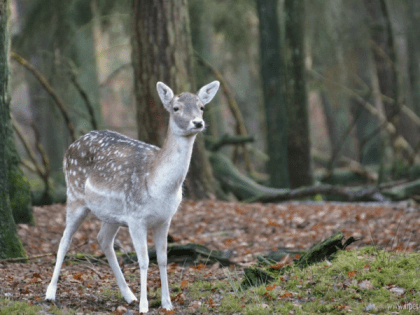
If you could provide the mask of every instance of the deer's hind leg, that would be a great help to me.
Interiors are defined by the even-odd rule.
[[[89,213],[89,209],[83,204],[79,202],[69,200],[67,206],[67,210],[66,227],[60,242],[57,254],[56,263],[51,281],[47,289],[46,296],[46,300],[55,300],[56,295],[57,283],[59,276],[62,264],[65,256],[71,243],[74,232],[75,233]]]
[[[137,300],[136,296],[132,292],[128,286],[126,282],[123,274],[119,266],[113,246],[115,237],[118,231],[120,226],[117,224],[112,224],[104,222],[101,227],[100,231],[98,234],[98,241],[100,245],[102,250],[106,256],[109,263],[114,273],[119,287],[122,295],[127,302],[130,303],[133,301]]]

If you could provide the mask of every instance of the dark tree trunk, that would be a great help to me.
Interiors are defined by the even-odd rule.
[[[9,9],[7,0],[1,0],[0,3],[0,259],[11,257],[20,257],[25,256],[25,251],[18,237],[15,224],[13,219],[11,206],[9,199],[9,192],[8,165],[10,151],[9,146],[12,136],[10,124],[8,85],[9,68],[8,67],[8,37],[7,22]]]
[[[410,0],[406,1],[409,20],[409,23],[407,23],[407,27],[408,53],[409,57],[408,59],[409,65],[408,69],[411,88],[412,100],[412,105],[413,109],[418,116],[420,116],[420,31],[420,2],[417,0]]]
[[[306,83],[305,54],[304,43],[305,13],[305,0],[285,0],[286,29],[286,33],[285,37],[287,49],[288,63],[287,61],[288,111],[289,128],[288,135],[288,145],[287,149],[288,157],[288,166],[290,185],[293,188],[304,186],[309,186],[313,184],[312,164],[310,152],[309,122],[308,117],[308,101]]]
[[[349,35],[352,40],[348,41],[344,47],[346,58],[345,67],[348,74],[347,85],[350,89],[357,91],[362,98],[367,102],[374,103],[374,90],[372,77],[375,73],[373,55],[371,47],[369,27],[365,22],[367,18],[362,1],[357,1],[353,2],[343,1],[343,11],[347,15],[347,19],[343,22]],[[365,137],[373,132],[379,127],[379,123],[377,119],[367,111],[359,101],[352,97],[349,102],[352,116],[352,123],[354,126],[357,143],[356,149],[358,163],[367,164],[377,164],[380,160],[380,147],[381,139],[379,133],[372,137],[369,141],[365,141]],[[351,21],[353,23],[345,23]]]
[[[370,17],[370,29],[373,47],[373,54],[378,76],[380,92],[384,95],[395,101],[394,103],[384,102],[384,107],[387,117],[393,120],[397,119],[399,112],[399,104],[396,68],[396,58],[394,48],[394,41],[388,11],[385,0],[364,0],[365,6]]]
[[[348,74],[346,70],[347,57],[345,54],[345,48],[348,40],[345,35],[348,27],[351,23],[348,18],[344,19],[348,14],[344,5],[349,1],[341,0],[326,0],[317,2],[311,1],[306,2],[307,8],[312,13],[305,16],[312,27],[306,29],[308,34],[307,38],[312,40],[309,46],[313,61],[312,67],[316,76],[321,84],[320,95],[328,129],[328,135],[331,146],[332,156],[334,156],[338,153],[347,157],[354,158],[354,142],[353,138],[346,135],[349,124],[350,111],[349,98],[342,94],[340,85],[347,85],[347,80]],[[321,77],[317,76],[321,73]]]
[[[133,36],[132,41],[133,51],[132,56],[135,78],[135,86],[138,136],[140,140],[162,146],[165,137],[168,121],[168,115],[158,97],[156,90],[156,81],[162,81],[173,89],[176,94],[186,91],[197,92],[194,79],[192,50],[187,2],[186,0],[174,1],[159,0],[155,1],[133,0]],[[214,193],[215,183],[210,164],[205,153],[203,136],[198,136],[195,143],[190,167],[185,184],[185,193],[187,198],[198,199],[205,198]]]
[[[266,119],[266,127],[268,154],[270,158],[268,164],[268,172],[270,175],[270,184],[272,187],[283,188],[289,186],[289,181],[287,151],[288,124],[287,123],[287,106],[285,100],[284,71],[280,46],[280,34],[277,10],[278,0],[257,0],[257,9],[259,18],[260,32],[260,44],[261,66],[262,79]]]

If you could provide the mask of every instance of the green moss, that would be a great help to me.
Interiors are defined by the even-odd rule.
[[[32,210],[32,205],[30,187],[29,183],[22,171],[19,167],[20,159],[15,146],[12,129],[10,122],[10,120],[7,120],[5,128],[6,138],[4,142],[5,148],[5,153],[7,169],[8,184],[9,198],[15,223],[20,223],[35,224]]]
[[[369,304],[374,303],[376,308],[371,312],[382,314],[388,313],[390,307],[409,301],[417,301],[420,288],[420,280],[418,276],[420,269],[418,261],[420,257],[419,253],[398,253],[381,251],[373,247],[368,247],[353,251],[339,251],[331,263],[321,262],[302,269],[292,264],[283,275],[279,274],[269,285],[271,289],[275,284],[276,290],[268,290],[268,284],[262,285],[227,295],[221,304],[220,311],[225,313],[258,314],[273,313],[286,314],[293,310],[297,314],[319,313],[340,314],[347,311],[342,308],[346,307],[356,314],[367,313],[364,309]],[[399,296],[392,292],[389,285],[402,287],[405,291],[404,296]],[[360,287],[361,281],[367,281],[372,287]],[[233,292],[239,281],[231,284]],[[296,304],[296,299],[306,300]]]
[[[28,315],[36,315],[40,313],[41,309],[39,306],[29,305],[28,303],[24,302],[12,301],[8,299],[2,298],[0,298],[0,315],[19,315],[23,314]]]
[[[227,295],[223,300],[220,306],[220,309],[221,313],[230,314],[243,311],[242,305],[244,305],[237,296],[229,295]]]
[[[9,167],[8,173],[9,195],[13,216],[15,223],[24,223],[34,225],[35,222],[32,210],[32,202],[29,182],[28,181],[19,167],[13,165]]]
[[[19,257],[26,257],[25,251],[21,242],[18,237],[15,225],[12,217],[8,195],[5,191],[0,191],[0,259],[4,258]]]
[[[105,296],[108,299],[119,299],[119,300],[123,299],[123,298],[119,289],[113,289],[107,286],[103,286],[105,287],[102,287],[101,294]]]

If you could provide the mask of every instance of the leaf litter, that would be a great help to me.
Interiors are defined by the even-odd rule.
[[[370,245],[375,245],[388,251],[419,252],[420,217],[418,207],[406,202],[385,204],[373,203],[294,202],[275,204],[243,204],[232,202],[206,201],[185,201],[173,219],[169,233],[173,238],[175,244],[197,243],[206,246],[212,250],[231,251],[233,255],[231,260],[238,264],[237,271],[225,272],[218,265],[190,267],[172,264],[167,267],[175,312],[166,312],[159,308],[160,282],[158,266],[150,265],[148,280],[148,295],[151,306],[150,314],[165,314],[204,313],[217,310],[234,286],[233,281],[241,276],[244,268],[256,262],[256,256],[281,249],[307,249],[340,229],[347,238],[364,236],[362,240],[352,245],[352,249]],[[3,284],[0,289],[0,296],[41,306],[45,314],[54,313],[57,308],[64,313],[71,309],[82,314],[138,314],[138,305],[125,303],[121,296],[113,274],[102,253],[96,239],[101,223],[94,216],[90,216],[75,234],[69,251],[69,255],[83,255],[84,259],[80,261],[66,261],[60,275],[56,304],[43,301],[46,288],[52,276],[56,251],[65,226],[65,205],[55,205],[33,208],[37,226],[19,224],[18,233],[29,257],[40,256],[25,263],[0,262],[0,280]],[[358,281],[353,278],[361,273],[370,271],[369,256],[363,255],[367,262],[361,271],[348,270],[338,289],[358,287],[362,290],[372,290],[374,284],[369,280]],[[139,296],[139,270],[136,263],[126,264],[121,259],[120,264],[129,285],[135,294]],[[226,288],[211,288],[212,296],[200,297],[200,291],[193,294],[193,284],[200,280],[210,283],[215,280],[225,284]],[[133,252],[133,246],[127,228],[122,228],[116,238],[115,249],[124,253]],[[266,310],[268,295],[281,290],[277,283],[263,287],[265,299],[257,304]],[[403,296],[406,289],[392,285],[386,289],[396,296]],[[294,298],[293,293],[282,291],[277,300],[284,301]],[[294,257],[288,257],[278,265],[290,263]],[[288,283],[290,275],[285,274],[280,280]],[[148,246],[153,247],[151,234],[148,239]],[[344,310],[349,307],[342,304],[336,307]],[[374,308],[368,304],[366,310]],[[299,304],[301,300],[297,298],[295,303]]]

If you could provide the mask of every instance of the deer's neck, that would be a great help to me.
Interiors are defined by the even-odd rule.
[[[196,137],[195,135],[187,137],[177,136],[172,133],[169,129],[168,134],[163,146],[152,165],[151,173],[148,182],[148,187],[151,194],[153,195],[176,194],[180,189],[188,171],[190,163],[194,142]]]

